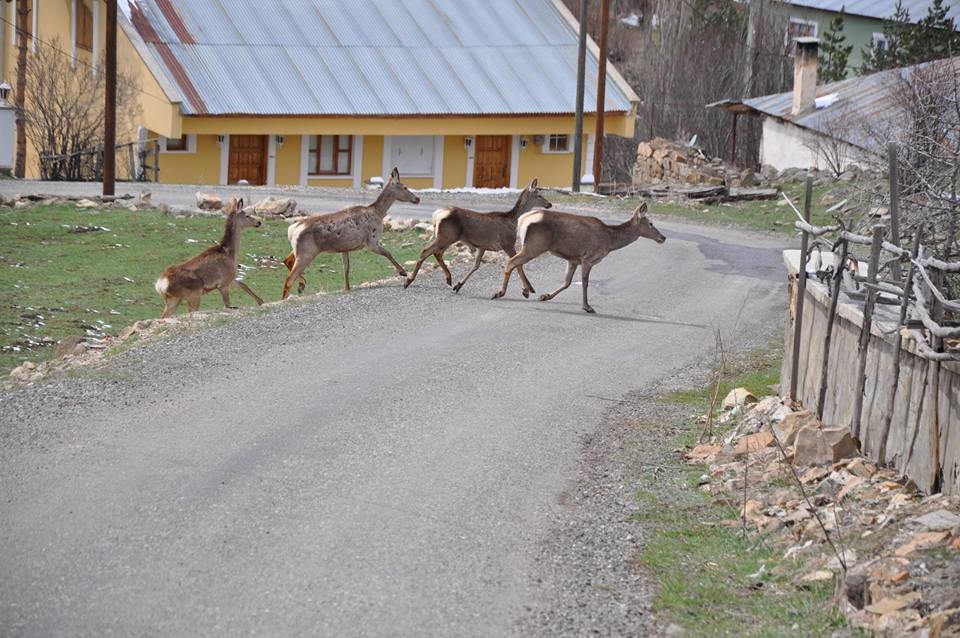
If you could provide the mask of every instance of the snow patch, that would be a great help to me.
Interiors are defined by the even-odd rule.
[[[620,19],[620,22],[626,26],[632,28],[638,28],[641,23],[641,16],[634,12],[627,16]]]
[[[820,109],[828,108],[839,100],[839,93],[832,93],[815,99],[815,108]]]

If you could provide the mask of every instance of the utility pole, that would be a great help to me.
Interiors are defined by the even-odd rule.
[[[581,180],[582,147],[583,135],[583,119],[584,97],[585,71],[587,0],[580,0],[579,32],[576,101],[575,110],[575,124],[573,170],[572,192],[580,192]]]
[[[744,67],[744,77],[743,92],[748,97],[754,97],[755,91],[756,71],[758,60],[758,52],[757,31],[762,20],[763,8],[762,4],[763,0],[748,0],[749,4],[746,39],[746,45],[744,49],[745,60]],[[755,129],[751,121],[747,121],[747,158],[752,161],[756,153],[756,142]],[[736,156],[731,157],[731,163],[736,164]],[[738,119],[734,116],[734,128]],[[735,128],[732,135],[736,136]]]
[[[602,161],[604,134],[606,69],[607,63],[607,39],[609,15],[609,0],[601,0],[599,35],[598,77],[596,119],[595,142],[593,164],[594,188],[595,192],[599,192],[602,175]]]
[[[105,129],[104,133],[103,184],[103,196],[113,198],[115,191],[116,138],[117,55],[117,7],[116,0],[106,0],[105,60],[105,110],[104,119]]]
[[[28,38],[27,29],[30,7],[22,0],[16,5],[16,14],[18,45],[18,55],[16,77],[16,94],[15,98],[16,116],[16,133],[17,137],[14,172],[14,176],[20,179],[25,177],[26,144],[25,123],[25,107],[26,73]]]

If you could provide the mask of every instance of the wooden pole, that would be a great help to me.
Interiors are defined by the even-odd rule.
[[[153,147],[153,174],[155,183],[159,183],[159,173],[160,169],[159,164],[160,158],[159,147],[159,143],[155,141]]]
[[[899,213],[899,192],[898,171],[897,146],[895,142],[888,143],[888,164],[890,199],[890,205],[889,210],[890,216],[891,238],[891,242],[899,246],[900,242]],[[891,265],[891,274],[894,279],[899,280],[902,276],[901,270],[899,262],[895,261]]]
[[[584,89],[585,79],[586,30],[587,8],[587,0],[580,0],[578,53],[577,70],[577,80],[575,110],[575,122],[572,192],[580,192],[581,183],[582,159]]]
[[[877,457],[880,465],[885,465],[886,452],[898,388],[902,347],[902,334],[898,328],[895,338],[892,368],[892,379],[882,426],[879,448]],[[910,299],[912,283],[915,267],[911,261],[906,280],[903,285],[904,294],[901,303],[898,326],[902,327],[905,323]],[[918,257],[921,238],[921,228],[917,228],[911,255],[914,260]]]
[[[797,394],[798,390],[799,356],[801,341],[806,283],[806,271],[809,236],[808,231],[802,231],[799,269],[798,273],[796,311],[791,366],[791,373],[789,399],[794,404],[798,403]],[[812,178],[808,174],[805,185],[805,194],[803,216],[805,222],[809,225],[811,217],[812,197]]]
[[[592,169],[594,178],[594,190],[599,193],[600,185],[602,178],[602,161],[604,133],[606,69],[607,63],[607,43],[609,12],[609,0],[601,0],[599,36],[598,77],[595,138],[593,165]]]
[[[116,164],[116,111],[117,55],[117,7],[116,0],[106,0],[105,60],[105,84],[104,145],[103,180],[103,189],[102,193],[105,198],[114,196],[115,192]]]
[[[18,45],[18,53],[16,75],[16,93],[15,97],[16,115],[16,131],[17,135],[14,172],[14,176],[20,179],[25,178],[26,146],[25,119],[26,70],[27,62],[28,36],[27,26],[29,22],[30,6],[25,2],[16,3],[16,14]]]
[[[842,290],[843,275],[848,254],[849,246],[847,240],[841,240],[841,255],[833,276],[833,287],[830,307],[828,314],[823,357],[822,361],[819,393],[816,414],[818,419],[822,422],[824,411],[828,378],[830,349],[832,341],[832,333],[837,311],[839,300]]]
[[[731,143],[730,144],[730,164],[736,166],[737,131],[738,117],[739,113],[733,111],[732,116]]]
[[[872,321],[875,302],[878,293],[875,287],[885,227],[879,224],[873,226],[872,235],[871,253],[868,269],[868,283],[872,285],[867,287],[867,289],[863,313],[863,323],[859,342],[857,370],[857,381],[855,387],[855,392],[853,414],[851,420],[851,430],[854,437],[859,439],[860,435],[862,415],[866,378],[866,369],[867,357],[872,329]]]

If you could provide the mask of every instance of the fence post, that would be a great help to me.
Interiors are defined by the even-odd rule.
[[[134,145],[132,142],[128,147],[129,177],[131,181],[136,181],[136,159]]]
[[[153,153],[153,164],[154,182],[157,183],[159,182],[159,161],[160,155],[159,150],[159,146],[158,142],[154,142]]]
[[[824,412],[828,375],[829,358],[832,339],[832,333],[835,321],[843,279],[843,274],[848,255],[849,247],[847,240],[841,238],[841,255],[833,276],[833,287],[830,307],[828,314],[821,373],[820,385],[816,416],[822,422]]]
[[[868,284],[863,312],[863,323],[859,342],[857,382],[855,388],[854,407],[851,422],[851,430],[854,437],[859,439],[861,428],[862,412],[865,390],[867,357],[871,335],[874,305],[878,293],[875,287],[885,227],[879,224],[872,227],[872,239],[870,260],[868,270]]]
[[[902,346],[902,335],[899,328],[895,336],[892,369],[892,380],[883,421],[879,448],[877,457],[879,465],[886,465],[886,451],[898,387]],[[899,314],[898,327],[904,326],[906,319],[908,307],[912,290],[912,282],[915,268],[912,260],[907,275],[903,285],[903,295]],[[915,261],[918,257],[922,231],[922,226],[917,228],[911,255],[911,259]]]
[[[899,214],[899,194],[898,171],[897,146],[895,142],[888,143],[888,164],[890,199],[890,205],[889,210],[890,216],[891,242],[899,247],[900,243]],[[899,261],[895,261],[891,263],[891,275],[894,280],[899,280],[902,276]]]
[[[801,239],[800,260],[797,287],[797,297],[791,367],[791,373],[789,395],[790,402],[795,405],[798,401],[797,394],[798,389],[799,355],[801,339],[806,282],[806,271],[809,236],[807,231],[803,230]],[[808,175],[806,179],[803,218],[806,223],[810,224],[812,199],[812,177]]]

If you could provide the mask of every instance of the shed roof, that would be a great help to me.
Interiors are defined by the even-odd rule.
[[[574,112],[576,76],[577,36],[568,13],[554,0],[272,0],[131,0],[131,22],[168,82],[178,88],[184,115],[260,115],[379,116],[565,114]],[[637,97],[616,72],[608,74],[604,109],[609,112],[628,112]],[[592,51],[587,54],[585,109],[595,112],[598,62]]]
[[[848,15],[855,15],[879,19],[891,18],[896,10],[897,0],[786,0],[789,4],[838,13],[843,8]],[[916,22],[926,16],[929,8],[933,4],[933,0],[902,0],[903,7],[907,10],[912,21]],[[956,22],[960,22],[960,3],[952,2],[948,0],[945,4],[947,9],[947,15]]]
[[[897,123],[905,120],[904,103],[898,96],[908,82],[923,70],[942,69],[954,74],[960,73],[960,57],[937,61],[850,78],[818,86],[816,90],[817,107],[803,111],[796,116],[792,115],[793,91],[741,100],[725,100],[707,106],[738,112],[748,111],[782,120],[829,137],[836,138],[870,151],[881,152],[884,143],[895,140],[898,129]]]

